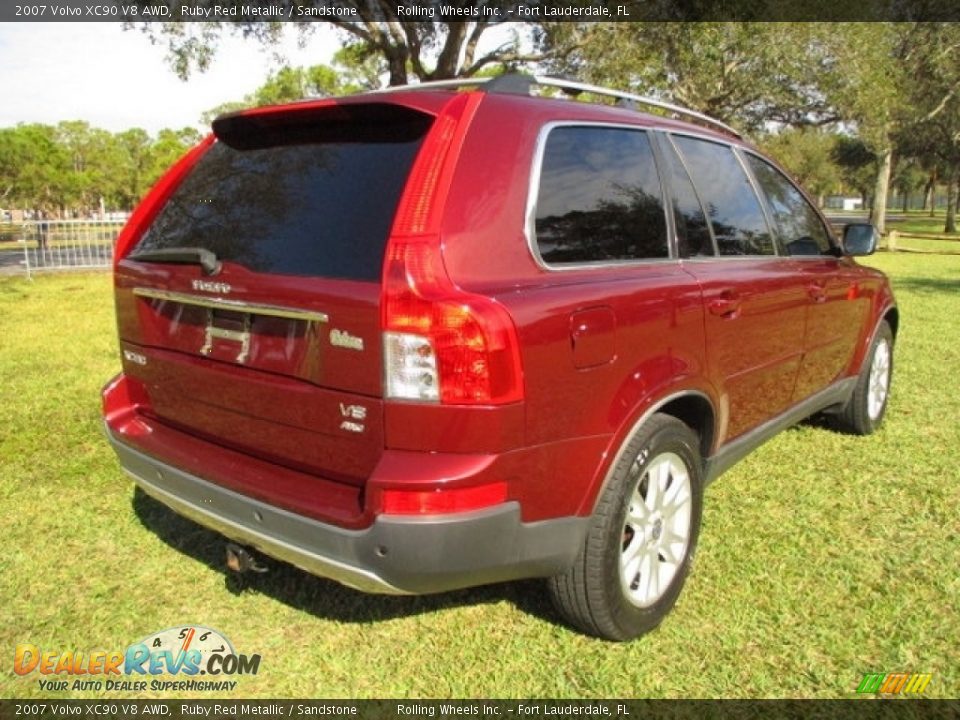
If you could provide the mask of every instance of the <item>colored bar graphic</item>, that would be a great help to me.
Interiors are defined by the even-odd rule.
[[[924,693],[932,678],[932,673],[909,673],[898,672],[894,673],[866,673],[855,691],[861,694],[911,694],[918,695]]]

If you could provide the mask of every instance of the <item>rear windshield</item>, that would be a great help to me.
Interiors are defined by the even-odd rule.
[[[375,118],[357,116],[305,126],[264,129],[254,126],[244,135],[215,143],[176,190],[138,244],[135,251],[196,246],[214,252],[220,261],[234,262],[258,272],[364,280],[379,280],[386,240],[407,175],[432,118],[400,109],[391,117],[380,111]]]

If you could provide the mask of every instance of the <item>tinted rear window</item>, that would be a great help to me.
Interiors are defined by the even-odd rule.
[[[541,258],[549,264],[591,263],[669,257],[666,226],[660,182],[649,139],[645,132],[601,127],[557,127],[550,132],[545,146],[535,220],[536,241]]]
[[[304,125],[278,133],[252,128],[270,145],[264,146],[245,135],[239,149],[216,142],[178,188],[139,243],[136,250],[187,247],[199,247],[213,251],[221,261],[234,262],[258,272],[364,280],[379,280],[386,240],[407,175],[432,118],[400,109],[392,119],[379,112],[375,121],[357,116],[332,125],[318,123],[314,132]]]

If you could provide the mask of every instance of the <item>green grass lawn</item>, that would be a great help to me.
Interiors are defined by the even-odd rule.
[[[904,217],[902,221],[893,222],[888,229],[893,229],[903,232],[919,232],[940,234],[944,232],[945,220],[945,213],[939,210],[932,218],[929,214],[929,211],[909,211]],[[902,213],[892,209],[887,212],[896,215],[902,215]]]
[[[39,690],[36,674],[24,679],[11,672],[15,644],[29,642],[55,650],[121,649],[155,631],[188,622],[222,630],[240,652],[262,654],[260,674],[241,679],[236,696],[283,697],[851,697],[864,672],[933,672],[928,696],[960,697],[960,481],[960,257],[882,254],[868,260],[892,274],[902,310],[892,404],[883,430],[870,438],[849,437],[811,423],[786,432],[738,465],[708,490],[697,564],[678,605],[658,631],[632,644],[617,645],[581,636],[560,624],[533,581],[420,598],[369,597],[285,566],[240,586],[222,571],[222,539],[136,495],[101,434],[98,390],[118,368],[110,277],[105,273],[0,279],[0,497],[4,514],[0,544],[0,697],[50,695]],[[97,696],[93,693],[52,693],[53,697]]]
[[[954,254],[960,255],[960,233],[951,239],[938,239],[916,238],[909,237],[909,233],[914,232],[938,234],[943,234],[945,218],[942,212],[934,217],[930,217],[928,212],[912,211],[906,215],[903,221],[893,222],[888,225],[888,230],[894,230],[907,237],[900,237],[897,242],[897,249],[903,251]]]

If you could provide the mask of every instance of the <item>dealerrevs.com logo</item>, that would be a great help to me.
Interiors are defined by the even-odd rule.
[[[198,625],[183,625],[154,633],[122,650],[60,650],[44,648],[28,643],[18,644],[15,649],[14,672],[20,676],[40,675],[37,681],[41,690],[50,691],[78,690],[109,691],[233,691],[239,682],[233,677],[258,674],[262,656],[237,653],[228,639],[216,630]]]

